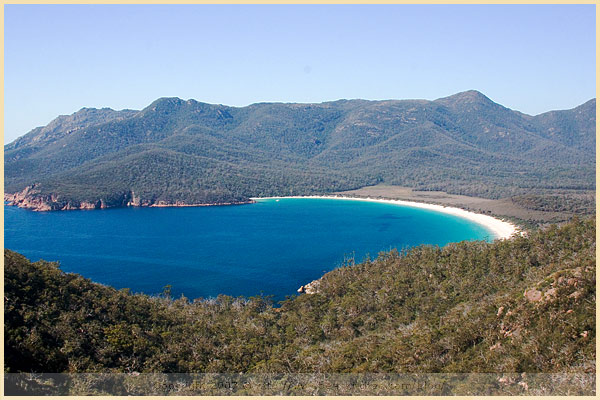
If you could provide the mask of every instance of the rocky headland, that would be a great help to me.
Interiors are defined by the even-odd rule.
[[[162,200],[143,199],[132,191],[125,193],[119,198],[113,199],[109,201],[102,199],[87,201],[68,200],[54,193],[44,193],[39,190],[37,184],[33,184],[18,192],[14,193],[4,193],[4,200],[7,205],[15,206],[34,211],[86,210],[126,207],[183,207],[248,204],[256,202],[253,200],[234,202],[210,203],[188,203],[181,201],[170,202]]]

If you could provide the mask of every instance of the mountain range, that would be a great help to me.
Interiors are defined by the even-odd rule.
[[[571,110],[554,111],[532,116],[499,105],[477,91],[471,90],[435,100],[341,100],[316,104],[282,103],[260,103],[242,107],[232,107],[176,98],[160,98],[141,111],[84,108],[69,116],[60,116],[44,127],[39,127],[5,146],[5,199],[12,204],[37,210],[172,205],[245,203],[252,197],[317,194],[346,190],[382,183],[406,186],[421,190],[443,190],[450,193],[496,198],[555,189],[595,190],[595,98]]]

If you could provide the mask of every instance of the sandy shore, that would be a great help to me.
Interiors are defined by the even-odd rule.
[[[495,239],[507,239],[521,231],[513,224],[488,215],[479,214],[456,207],[448,207],[440,205],[400,200],[378,199],[341,196],[288,196],[286,197],[275,197],[253,198],[251,200],[272,199],[295,198],[315,198],[348,200],[374,202],[391,204],[426,209],[456,216],[472,221],[483,226],[492,233]]]

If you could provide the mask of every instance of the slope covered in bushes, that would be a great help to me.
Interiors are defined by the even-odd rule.
[[[531,372],[595,372],[595,222],[577,220],[559,227],[555,226],[507,241],[454,243],[444,247],[418,247],[402,253],[383,253],[375,260],[342,267],[326,274],[319,282],[316,293],[299,295],[275,306],[266,298],[233,298],[225,296],[205,300],[171,299],[167,289],[162,297],[149,297],[96,284],[78,275],[62,272],[56,264],[42,261],[32,263],[21,255],[5,249],[5,372],[133,372]]]

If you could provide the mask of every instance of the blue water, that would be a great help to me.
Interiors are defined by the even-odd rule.
[[[23,254],[33,260],[59,261],[64,271],[78,273],[96,282],[149,294],[161,293],[165,285],[172,285],[172,295],[177,297],[182,294],[191,299],[225,294],[234,296],[273,295],[277,301],[295,293],[300,286],[320,277],[353,257],[357,262],[393,248],[401,249],[422,244],[443,244],[464,240],[491,239],[491,233],[481,226],[457,217],[422,209],[380,203],[330,199],[295,199],[261,200],[255,204],[234,206],[167,208],[126,208],[88,211],[34,212],[12,207],[5,207],[5,247]]]

